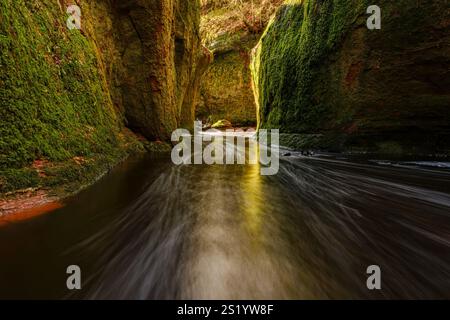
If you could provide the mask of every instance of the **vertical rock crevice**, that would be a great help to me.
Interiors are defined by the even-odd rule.
[[[114,1],[112,5],[114,18],[115,31],[119,36],[123,54],[120,86],[123,99],[123,104],[127,121],[129,127],[150,139],[168,140],[172,131],[184,124],[193,123],[194,103],[189,101],[189,95],[194,95],[198,87],[196,77],[201,77],[198,66],[202,63],[208,62],[203,58],[204,52],[200,45],[200,36],[198,31],[200,16],[200,6],[198,0],[190,1],[172,0],[158,1],[131,0],[127,1]]]

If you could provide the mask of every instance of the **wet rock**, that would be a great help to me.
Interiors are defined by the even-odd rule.
[[[376,4],[382,8],[382,30],[367,30],[367,1],[339,1],[294,0],[284,4],[278,11],[253,53],[252,66],[254,84],[261,126],[267,128],[278,128],[284,133],[323,134],[313,147],[331,148],[336,151],[346,150],[373,151],[385,154],[392,154],[450,152],[450,69],[450,15],[445,1],[395,1],[381,0]]]

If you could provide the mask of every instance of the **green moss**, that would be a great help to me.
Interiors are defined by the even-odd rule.
[[[64,8],[60,8],[57,2],[30,0],[4,0],[0,4],[0,92],[0,193],[31,187],[51,187],[69,182],[76,183],[92,180],[93,176],[105,170],[105,166],[110,166],[139,144],[134,138],[123,136],[122,115],[113,107],[95,43],[88,35],[77,30],[68,30],[66,23],[67,16]],[[39,177],[30,164],[37,159],[43,159],[53,164],[47,177]],[[73,164],[74,157],[89,159],[84,165]],[[88,5],[84,1],[81,8],[88,12]],[[85,24],[88,23],[86,14]]]
[[[386,148],[395,153],[411,150],[422,153],[435,152],[447,152],[450,144],[446,139],[449,128],[450,110],[448,106],[450,102],[450,82],[446,72],[450,67],[448,42],[450,38],[446,5],[441,1],[417,2],[406,0],[393,1],[381,0],[377,3],[382,9],[382,30],[368,30],[366,26],[366,8],[373,3],[365,0],[288,0],[277,12],[254,51],[251,65],[258,110],[259,128],[279,128],[283,133],[321,134],[331,141],[335,135],[341,150],[352,148],[362,148],[369,151],[386,149],[384,143],[396,142],[397,148]],[[420,147],[411,148],[412,135]]]
[[[201,96],[197,105],[196,116],[203,121],[212,124],[222,119],[226,119],[236,126],[255,126],[257,122],[255,99],[251,85],[251,76],[249,68],[251,50],[259,40],[265,26],[281,1],[277,0],[265,0],[245,1],[225,0],[217,2],[203,1],[203,12],[200,31],[204,45],[213,52],[215,57],[213,62],[203,79],[201,89]]]
[[[321,66],[326,60],[328,54],[335,49],[341,42],[345,32],[363,11],[366,1],[341,0],[337,1],[292,0],[285,2],[267,28],[255,52],[252,67],[255,86],[259,87],[258,98],[260,124],[261,128],[279,128],[285,132],[298,132],[307,131],[317,126],[327,118],[326,112],[331,107],[323,102],[317,103],[314,98],[322,93],[315,85],[317,80],[320,79],[322,70]]]
[[[23,168],[21,169],[9,169],[0,171],[0,194],[20,189],[33,188],[38,187],[40,183],[40,180],[37,172],[30,168]]]
[[[126,158],[130,154],[142,153],[147,150],[161,153],[161,149],[144,147],[143,143],[139,142],[132,134],[119,135],[120,147],[108,153],[102,154],[98,153],[85,157],[78,157],[61,161],[52,162],[44,161],[43,166],[38,169],[31,166],[18,169],[4,169],[0,170],[0,196],[6,193],[29,188],[42,188],[59,197],[64,197],[78,191],[84,187],[92,183],[115,166],[119,162]]]
[[[39,187],[50,189],[52,193],[58,196],[64,196],[78,191],[82,188],[90,184],[115,166],[126,154],[117,155],[97,155],[93,157],[87,158],[81,163],[72,160],[59,163],[55,163],[44,169],[44,175],[46,176],[41,177]]]
[[[218,55],[203,78],[200,93],[201,100],[196,111],[196,117],[211,124],[223,119],[230,121],[233,125],[244,126],[256,124],[256,111],[253,93],[251,87],[251,75],[248,67],[249,57],[246,51],[236,51]]]
[[[110,153],[118,144],[117,135],[119,131],[119,124],[108,95],[99,68],[93,44],[77,30],[69,31],[65,25],[66,15],[53,3],[39,1],[7,0],[0,3],[0,10],[2,18],[0,44],[1,49],[0,64],[2,69],[0,95],[0,168],[19,168],[38,158],[46,158],[52,161],[59,161],[76,156],[87,156],[97,153]]]

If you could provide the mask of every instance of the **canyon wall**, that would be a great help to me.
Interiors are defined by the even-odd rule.
[[[184,123],[192,123],[194,119],[194,103],[201,75],[207,66],[209,55],[201,48],[199,33],[200,5],[198,0],[78,0],[2,0],[0,7],[0,193],[22,188],[51,186],[78,179],[83,180],[88,175],[94,177],[128,153],[143,150],[143,143],[127,127],[151,140],[168,140],[172,131]],[[69,5],[78,5],[81,10],[81,29],[69,30],[66,23],[69,16],[66,11]]]
[[[198,0],[187,1],[179,0],[151,1],[147,0],[135,0],[131,1],[113,1],[114,32],[119,35],[122,60],[118,86],[122,89],[122,102],[125,107],[125,113],[130,127],[151,139],[169,140],[172,132],[181,125],[193,127],[194,118],[194,100],[198,91],[199,79],[208,64],[208,53],[201,48],[199,31],[200,15],[200,5]]]
[[[366,11],[373,2],[361,0],[322,1],[316,0],[291,0],[285,2],[267,28],[261,40],[253,52],[252,65],[253,78],[258,106],[259,127],[264,128],[279,128],[282,132],[298,134],[289,141],[301,148],[320,148],[338,151],[347,150],[397,154],[450,153],[450,13],[447,0],[417,1],[403,0],[395,1],[381,0],[376,3],[382,10],[381,30],[369,30],[365,24],[369,16]]]
[[[249,0],[239,1],[227,0],[221,1],[205,0],[202,9],[201,33],[204,44],[214,55],[214,59],[202,81],[198,103],[196,110],[198,118],[205,122],[214,123],[219,120],[224,119],[231,121],[233,125],[240,126],[256,125],[256,107],[251,86],[251,76],[249,67],[251,50],[257,43],[270,17],[274,12],[281,0]]]

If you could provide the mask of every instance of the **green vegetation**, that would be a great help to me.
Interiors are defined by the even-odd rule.
[[[256,108],[251,85],[251,76],[249,68],[250,52],[259,39],[270,17],[282,0],[204,0],[202,4],[201,35],[203,43],[214,53],[215,59],[203,79],[201,89],[201,95],[197,105],[196,116],[203,121],[211,124],[222,119],[230,120],[235,126],[252,126],[256,124]]]
[[[222,119],[226,119],[236,126],[256,125],[256,111],[254,97],[251,88],[251,78],[248,66],[248,60],[241,56],[246,53],[230,52],[229,53],[218,56],[210,67],[203,79],[202,86],[200,92],[201,100],[197,107],[196,116],[202,120],[211,124]]]
[[[328,118],[327,113],[332,107],[325,101],[316,101],[325,90],[333,90],[334,87],[316,86],[324,71],[322,66],[327,63],[327,55],[336,50],[341,43],[345,34],[359,16],[364,12],[367,1],[355,1],[351,0],[327,1],[291,0],[285,2],[269,25],[255,51],[252,67],[255,85],[259,88],[258,97],[260,123],[262,128],[279,128],[285,132],[300,132],[314,129],[323,121]]]
[[[5,0],[0,3],[0,90],[0,193],[23,188],[54,185],[60,182],[68,181],[87,180],[125,156],[127,147],[133,146],[139,148],[139,143],[133,138],[122,134],[122,117],[112,104],[105,77],[101,72],[101,67],[94,42],[79,30],[67,30],[65,8],[60,7],[54,2],[34,0]],[[41,177],[29,166],[38,159],[50,162],[47,172]],[[80,157],[87,160],[82,165],[74,162],[74,157]]]
[[[210,47],[210,45],[222,37],[228,38],[232,35],[249,33],[261,35],[268,21],[283,0],[202,0],[202,17],[201,26],[202,40],[206,46]]]
[[[364,0],[287,0],[279,9],[253,52],[251,66],[258,111],[259,128],[279,128],[283,133],[315,135],[314,143],[308,140],[307,145],[339,151],[352,150],[399,154],[450,153],[449,132],[450,108],[450,83],[445,71],[450,67],[450,31],[447,6],[441,1],[417,2],[405,0],[394,1],[380,0],[378,4],[382,9],[382,29],[371,31],[366,27],[367,9],[371,2]]]
[[[232,127],[232,124],[227,120],[220,120],[216,122],[212,125],[213,130],[214,129],[217,129],[228,128]]]

